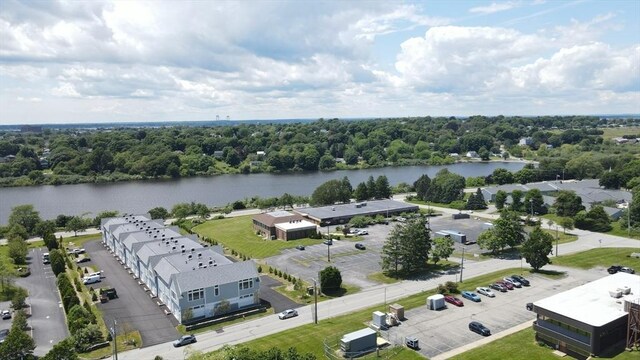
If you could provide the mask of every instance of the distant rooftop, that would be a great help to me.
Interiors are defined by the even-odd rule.
[[[539,307],[558,314],[596,327],[600,327],[628,314],[624,310],[624,300],[640,302],[640,276],[620,272],[616,273],[541,300],[533,303],[535,307]],[[609,291],[625,286],[630,287],[630,294],[617,299],[610,296]]]
[[[287,231],[291,230],[302,229],[315,228],[318,226],[317,225],[313,223],[306,220],[294,220],[289,222],[283,223],[279,223],[275,225],[276,228]]]
[[[418,210],[418,206],[392,200],[388,200],[379,200],[354,203],[333,205],[318,207],[299,208],[294,211],[297,213],[319,219],[354,216],[359,215],[368,215],[372,213],[376,213],[395,212],[393,213],[416,211]]]

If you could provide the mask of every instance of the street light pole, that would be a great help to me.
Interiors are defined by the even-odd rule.
[[[314,284],[314,323],[317,324],[318,322],[317,303],[317,284],[316,279],[312,278],[312,280]]]
[[[112,335],[114,344],[114,352],[113,356],[115,360],[118,360],[117,340],[117,322],[115,318],[113,321]]]
[[[462,284],[463,280],[463,276],[464,262],[465,248],[463,244],[462,258],[460,272],[460,281]]]

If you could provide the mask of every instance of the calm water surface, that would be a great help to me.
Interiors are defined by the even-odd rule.
[[[287,193],[294,195],[310,195],[316,187],[326,181],[347,176],[354,188],[359,183],[367,180],[369,176],[387,175],[391,185],[396,185],[401,182],[412,184],[421,174],[428,174],[431,178],[444,167],[465,177],[490,175],[496,168],[504,168],[511,171],[520,170],[525,164],[513,162],[491,162],[489,163],[461,163],[445,166],[425,166],[391,167],[373,169],[320,172],[276,174],[225,175],[160,181],[156,180],[99,184],[86,184],[7,188],[0,188],[0,224],[6,224],[12,207],[23,204],[32,204],[44,219],[51,219],[60,214],[71,215],[86,214],[93,217],[102,210],[116,210],[122,213],[130,213],[145,212],[154,207],[161,206],[170,210],[174,204],[194,201],[212,206],[223,205],[233,201],[254,196],[267,197],[277,196]]]

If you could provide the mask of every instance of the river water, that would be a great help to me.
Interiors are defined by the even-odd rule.
[[[315,188],[326,181],[347,176],[354,188],[359,183],[367,180],[369,176],[386,175],[391,185],[396,185],[401,182],[412,184],[422,173],[432,177],[444,167],[465,177],[490,175],[496,168],[504,168],[510,171],[520,170],[525,164],[516,162],[489,162],[487,163],[460,163],[444,166],[414,166],[320,172],[273,174],[224,175],[166,180],[153,180],[98,184],[85,184],[50,186],[0,188],[0,224],[6,224],[11,210],[15,206],[23,204],[32,204],[43,219],[54,219],[58,214],[73,215],[87,214],[92,217],[103,210],[116,210],[122,213],[134,213],[145,212],[154,207],[161,206],[170,210],[174,204],[193,201],[213,206],[224,205],[230,202],[254,196],[267,197],[279,196],[285,193],[308,196],[313,192]]]

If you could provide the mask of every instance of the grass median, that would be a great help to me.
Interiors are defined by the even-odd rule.
[[[607,268],[612,265],[618,265],[631,267],[640,270],[640,258],[633,258],[629,256],[632,253],[640,253],[640,248],[598,248],[574,254],[564,256],[554,257],[551,258],[553,265],[557,265],[589,269],[597,266],[601,266]]]
[[[276,345],[283,349],[294,347],[300,352],[313,354],[319,359],[324,358],[323,341],[328,338],[333,338],[337,335],[344,334],[361,329],[370,321],[372,312],[378,310],[386,311],[383,304],[377,304],[366,309],[355,311],[347,315],[338,316],[333,318],[322,320],[317,324],[308,324],[254,340],[243,344],[251,349],[266,350]],[[484,286],[505,276],[520,272],[519,268],[513,268],[494,272],[468,279],[458,287],[462,290],[474,289],[478,286]],[[424,306],[426,297],[435,294],[437,290],[431,289],[393,302],[404,306],[406,310]],[[412,350],[403,349],[393,358],[398,359],[424,359]]]

